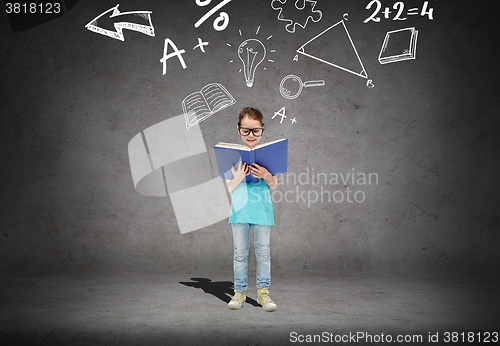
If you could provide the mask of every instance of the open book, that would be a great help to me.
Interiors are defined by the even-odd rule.
[[[235,99],[232,96],[221,84],[216,83],[212,83],[205,86],[199,91],[193,93],[184,98],[182,105],[185,117],[187,129],[207,118],[219,111],[236,103]]]
[[[288,139],[278,140],[259,145],[252,149],[240,144],[220,143],[214,146],[215,153],[220,176],[224,179],[233,179],[233,174],[231,168],[232,164],[236,170],[240,161],[245,162],[250,165],[254,163],[264,167],[274,176],[283,173],[287,171]],[[260,181],[251,174],[246,177],[246,183],[254,183]]]

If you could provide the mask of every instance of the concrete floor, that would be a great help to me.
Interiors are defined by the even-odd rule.
[[[249,301],[239,310],[233,311],[226,308],[232,279],[231,273],[183,273],[97,274],[3,275],[1,288],[0,345],[181,345],[269,345],[306,344],[299,336],[321,334],[323,344],[381,344],[389,334],[393,337],[418,335],[422,337],[422,342],[395,342],[391,344],[445,344],[446,332],[472,332],[483,337],[487,336],[486,332],[500,332],[500,278],[477,273],[473,274],[455,273],[399,274],[356,272],[333,272],[323,273],[300,270],[294,275],[273,275],[271,297],[278,305],[277,312],[267,313]],[[257,299],[254,278],[247,293],[250,298]],[[429,333],[439,336],[439,342],[429,342]],[[335,342],[335,336],[344,338],[344,343]],[[354,343],[352,335],[361,335]],[[458,342],[453,344],[475,344]]]

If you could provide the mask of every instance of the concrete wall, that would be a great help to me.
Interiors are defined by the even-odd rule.
[[[380,14],[381,22],[362,23],[374,10],[365,8],[369,1],[317,1],[323,17],[289,34],[268,1],[233,1],[224,8],[231,20],[224,31],[213,30],[211,18],[196,29],[193,24],[213,5],[201,9],[192,1],[120,1],[120,11],[151,11],[155,37],[124,29],[124,42],[86,30],[85,25],[117,2],[81,0],[69,13],[39,26],[13,33],[6,14],[0,14],[1,48],[0,90],[1,120],[1,207],[0,266],[2,270],[44,272],[74,270],[109,271],[143,270],[232,271],[232,238],[228,219],[189,233],[181,234],[170,197],[143,196],[134,189],[127,146],[133,137],[148,127],[182,114],[182,99],[210,82],[222,83],[238,102],[198,124],[211,160],[211,167],[202,167],[208,179],[217,176],[212,148],[219,141],[240,143],[235,127],[238,110],[250,104],[264,111],[266,127],[264,142],[284,137],[289,139],[288,173],[274,194],[275,224],[272,233],[273,271],[294,271],[305,269],[352,270],[384,269],[402,271],[493,268],[499,264],[499,202],[498,37],[495,10],[499,6],[468,1],[429,1],[434,17],[416,15],[399,22]],[[347,12],[345,23],[374,88],[367,88],[366,79],[301,55],[295,62],[296,48],[342,19]],[[418,30],[417,59],[381,65],[377,60],[386,31],[415,26]],[[257,36],[272,52],[258,69],[253,88],[246,87],[235,48],[244,40]],[[324,79],[324,87],[305,88],[296,100],[287,100],[278,93],[281,79],[292,73],[304,81]],[[161,61],[166,37],[184,51],[185,70],[176,57],[167,60],[165,76]],[[423,1],[405,1],[405,9],[423,6]],[[280,116],[271,117],[285,106],[287,118],[280,124]],[[328,202],[324,191],[334,192],[337,200]],[[327,174],[328,182],[318,182],[317,173]],[[357,180],[371,172],[372,182]],[[356,181],[340,178],[355,173]],[[210,44],[196,48],[199,39]],[[193,219],[203,214],[193,209]],[[337,173],[339,184],[331,180]]]

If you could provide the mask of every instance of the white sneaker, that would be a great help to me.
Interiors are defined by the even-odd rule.
[[[242,306],[242,304],[246,299],[246,295],[243,293],[239,292],[235,290],[234,292],[235,292],[234,296],[230,302],[228,303],[228,307],[233,310],[238,309]]]
[[[274,311],[277,309],[277,305],[270,299],[269,294],[269,290],[266,288],[261,288],[263,289],[258,289],[258,303],[262,306],[265,311],[269,312]]]

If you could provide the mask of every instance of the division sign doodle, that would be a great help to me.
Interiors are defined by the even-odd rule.
[[[214,20],[213,24],[213,28],[218,31],[225,30],[229,23],[229,15],[225,12],[220,12],[218,17]],[[193,25],[197,28],[216,12],[223,7],[228,4],[232,0],[224,0],[214,7],[204,15]],[[209,5],[211,2],[211,0],[195,0],[196,4],[201,7]]]
[[[85,26],[88,30],[120,40],[124,41],[123,29],[137,31],[150,36],[155,36],[154,29],[151,19],[151,11],[143,11],[121,12],[118,9],[119,3],[116,6],[104,12],[96,17]],[[115,31],[106,29],[99,25],[98,21],[103,21],[106,19],[121,20],[113,23]],[[105,16],[109,15],[109,17]]]
[[[304,30],[309,20],[316,22],[320,21],[322,17],[322,12],[315,9],[317,1],[309,0],[296,0],[294,5],[295,9],[299,11],[303,11],[300,16],[301,18],[300,23],[294,15],[294,20],[290,17],[283,14],[283,8],[286,4],[289,8],[292,7],[290,4],[293,0],[271,0],[271,7],[275,10],[279,10],[278,16],[278,20],[283,21],[288,23],[284,28],[290,33],[295,33],[296,26],[300,26]],[[305,10],[306,6],[310,13],[311,14],[307,14]],[[303,20],[303,16],[307,16],[305,20]],[[287,1],[290,3],[287,5]],[[304,24],[300,24],[301,21]],[[290,13],[291,11],[287,12]]]
[[[368,78],[366,71],[360,58],[345,24],[343,19],[337,23],[331,26],[302,45],[296,52],[311,58],[364,78]]]

